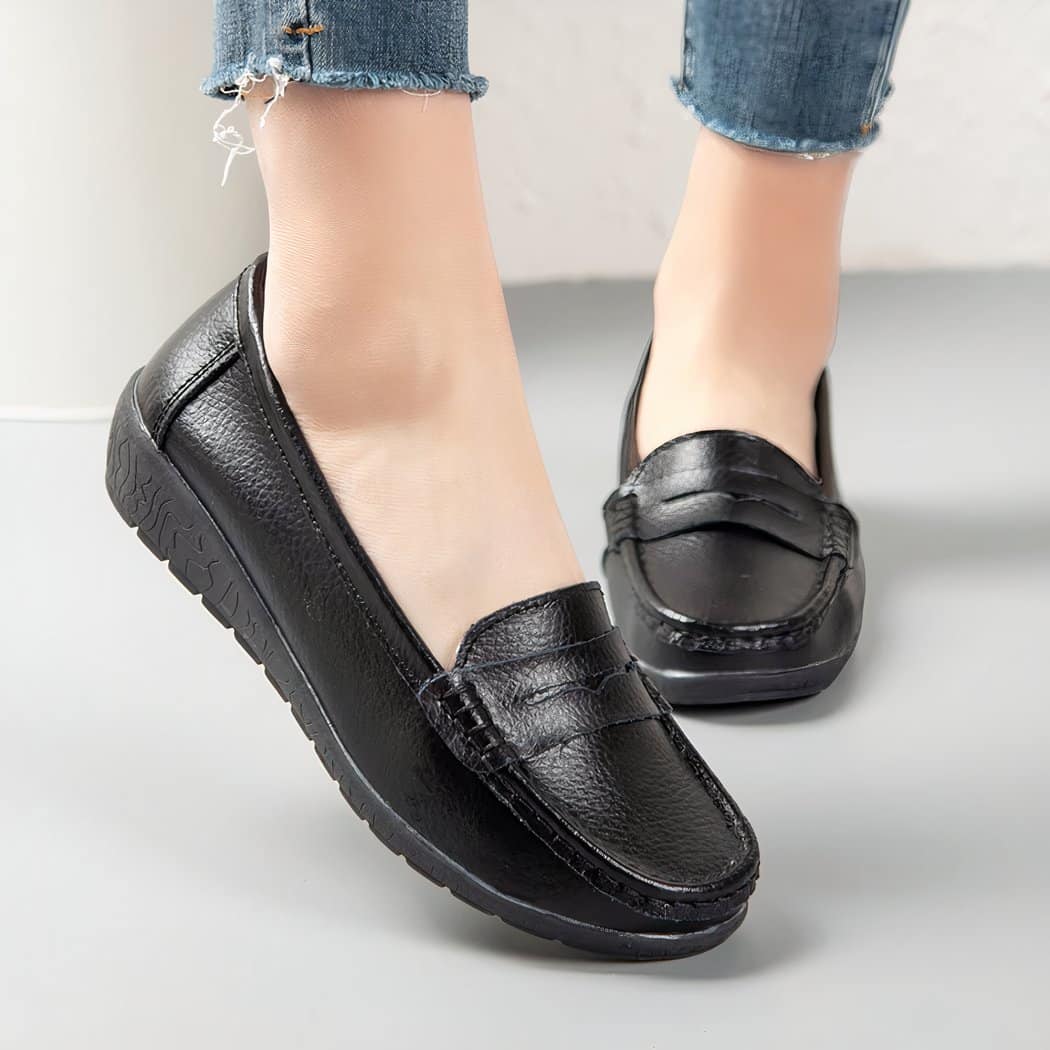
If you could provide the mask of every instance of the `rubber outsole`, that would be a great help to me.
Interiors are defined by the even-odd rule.
[[[668,701],[677,706],[709,706],[790,700],[808,698],[822,691],[832,684],[852,655],[852,646],[846,653],[828,660],[796,668],[769,671],[701,672],[665,671],[649,666],[640,661],[639,665],[654,682]]]
[[[380,841],[422,875],[467,904],[527,933],[593,954],[618,959],[643,960],[673,959],[698,954],[718,946],[738,928],[747,913],[746,902],[728,919],[707,928],[680,933],[648,933],[626,932],[582,923],[506,895],[476,877],[438,849],[398,815],[369,784],[339,740],[316,695],[272,615],[222,531],[168,457],[156,446],[143,424],[135,398],[136,373],[129,382],[118,403],[110,433],[106,477],[108,495],[123,520],[187,590],[200,597],[203,605],[226,628],[232,630],[240,646],[263,668],[268,679],[289,706],[293,715],[353,811],[365,821]]]

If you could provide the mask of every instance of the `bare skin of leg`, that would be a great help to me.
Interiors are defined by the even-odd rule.
[[[811,472],[815,469],[813,400],[816,384],[830,354],[835,333],[839,286],[841,225],[855,154],[845,154],[809,161],[796,156],[752,150],[702,128],[699,134],[683,204],[656,282],[653,348],[640,403],[637,433],[639,449],[643,456],[674,436],[706,429],[735,429],[755,434],[778,445]]]
[[[268,359],[343,512],[408,618],[445,667],[467,627],[483,615],[516,600],[581,580],[581,572],[560,518],[528,416],[500,283],[491,249],[476,161],[469,99],[449,92],[424,98],[397,91],[340,91],[293,84],[253,131],[268,201],[271,236],[263,330]],[[265,83],[252,90],[247,105],[256,119],[269,95]]]

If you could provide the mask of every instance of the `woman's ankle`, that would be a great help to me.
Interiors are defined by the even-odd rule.
[[[458,297],[438,280],[415,286],[403,273],[384,276],[335,256],[289,260],[273,252],[267,272],[264,335],[269,363],[294,409],[307,411],[315,424],[331,429],[385,422],[398,418],[415,418],[439,411],[472,377],[513,356],[513,345],[502,296],[496,284],[495,290],[476,288],[471,295]]]
[[[270,110],[265,126],[253,129],[267,194],[271,237],[264,332],[270,362],[294,409],[309,414],[316,425],[333,430],[419,416],[433,411],[464,386],[472,368],[485,371],[489,363],[479,357],[506,358],[514,355],[502,293],[489,238],[476,162],[469,100],[449,92],[425,100],[399,92],[341,92],[291,84],[285,96]],[[259,110],[266,92],[253,93],[249,106]]]
[[[838,267],[834,264],[794,301],[765,282],[740,279],[699,268],[676,269],[665,261],[654,288],[654,328],[651,361],[653,371],[678,373],[682,377],[692,376],[724,390],[732,384],[789,398],[810,398],[831,353],[837,323]]]
[[[779,446],[807,469],[815,470],[815,449],[812,408],[814,391],[831,349],[835,325],[834,296],[827,296],[823,309],[813,307],[787,314],[765,309],[760,288],[698,276],[684,277],[681,271],[665,266],[654,290],[654,335],[639,411],[637,441],[643,455],[680,434],[704,430],[726,429],[752,433]]]
[[[747,149],[705,130],[699,134],[686,195],[654,289],[654,336],[650,365],[640,407],[638,430],[639,448],[644,454],[677,434],[706,429],[736,429],[754,433],[782,447],[808,468],[814,467],[812,396],[833,344],[837,317],[840,226],[853,159],[845,155],[814,161]]]

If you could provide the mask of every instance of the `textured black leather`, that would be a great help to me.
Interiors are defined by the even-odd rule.
[[[632,651],[675,702],[712,702],[800,695],[828,684],[851,653],[860,628],[865,575],[855,518],[839,498],[831,450],[827,376],[821,377],[816,396],[818,479],[772,443],[747,433],[721,430],[688,434],[669,441],[639,461],[635,438],[637,404],[648,358],[646,352],[628,400],[621,446],[621,483],[603,506],[608,540],[604,561],[614,615]]]
[[[234,281],[217,293],[191,316],[169,339],[145,366],[137,385],[140,409],[148,431],[158,445],[163,445],[168,427],[185,405],[234,359],[238,348],[236,302],[238,282]]]
[[[353,767],[409,828],[480,885],[563,919],[569,932],[578,927],[675,937],[738,917],[757,876],[758,851],[749,824],[674,723],[667,705],[642,675],[607,615],[600,588],[594,582],[527,599],[487,617],[467,632],[453,669],[442,670],[397,605],[336,504],[265,360],[261,337],[264,261],[258,262],[194,316],[139,375],[135,396],[147,429],[226,538],[280,629]]]
[[[691,913],[699,886],[742,889],[739,868],[750,852],[750,832],[674,724],[667,705],[644,683],[617,630],[610,626],[600,587],[593,582],[521,602],[482,621],[466,635],[453,670],[434,675],[418,693],[433,727],[463,762],[483,775],[492,791],[576,870],[602,888],[612,879],[637,907],[655,915]]]

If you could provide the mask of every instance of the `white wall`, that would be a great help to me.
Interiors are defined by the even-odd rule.
[[[0,269],[4,330],[0,346],[0,405],[55,407],[106,405],[127,373],[185,313],[264,245],[264,210],[253,162],[238,161],[226,190],[218,188],[223,154],[208,141],[217,105],[194,92],[208,65],[210,0],[145,5],[139,0],[53,0],[32,10],[33,30],[2,34],[0,116],[7,149],[0,171]],[[573,0],[474,0],[473,68],[494,81],[488,98],[475,110],[494,237],[507,281],[649,274],[659,258],[678,201],[693,135],[693,123],[676,104],[666,83],[679,62],[681,0]],[[847,230],[846,263],[850,268],[991,267],[1050,263],[1050,61],[1050,6],[1029,0],[917,0],[904,33],[883,139],[859,168]]]
[[[476,111],[494,231],[508,279],[556,276],[637,275],[651,272],[662,252],[682,187],[693,136],[693,120],[678,107],[666,82],[680,60],[681,0],[648,0],[647,4],[591,0],[475,3],[474,67],[494,80],[489,97]],[[1050,4],[1019,0],[914,0],[901,41],[895,75],[896,91],[884,110],[883,135],[858,170],[846,233],[845,261],[848,268],[992,267],[1050,262]]]

